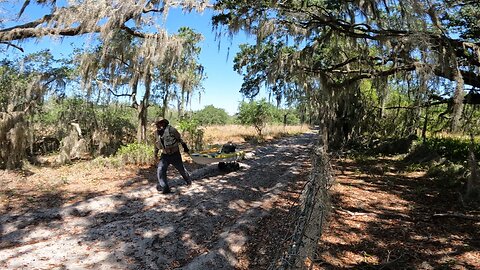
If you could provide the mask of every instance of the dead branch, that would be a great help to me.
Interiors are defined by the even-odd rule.
[[[353,216],[365,216],[369,215],[371,216],[382,217],[390,219],[399,218],[410,219],[412,218],[408,215],[383,209],[379,212],[373,212],[368,210],[362,209],[358,209],[362,211],[362,212],[358,211],[358,212],[351,211],[341,208],[336,208],[335,211],[340,213],[344,213]]]
[[[124,94],[119,94],[111,89],[109,87],[108,90],[110,93],[116,97],[132,97],[133,94],[126,93]]]
[[[0,44],[5,44],[5,45],[13,47],[21,51],[22,52],[24,52],[24,49],[21,47],[14,44],[10,42],[0,41]]]
[[[471,220],[476,221],[480,221],[480,216],[469,215],[458,213],[437,213],[439,214],[434,214],[433,213],[432,218],[459,218]]]
[[[339,213],[343,213],[353,216],[368,216],[366,215],[376,216],[376,214],[375,213],[359,212],[354,212],[340,208],[334,210]]]

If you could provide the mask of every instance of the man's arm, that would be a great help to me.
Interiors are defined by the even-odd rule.
[[[183,144],[183,139],[182,141],[181,135],[177,129],[173,127],[172,126],[173,135],[177,140],[179,143]]]
[[[184,152],[189,153],[189,149],[187,145],[182,139],[180,134],[177,129],[173,128],[174,132],[173,133],[178,142],[181,144],[184,150]]]
[[[154,155],[155,163],[157,163],[158,159],[158,152],[161,150],[158,148],[158,144],[159,142],[157,141],[161,139],[159,138],[158,137],[158,133],[156,130],[155,134],[155,138],[156,138],[154,145]]]

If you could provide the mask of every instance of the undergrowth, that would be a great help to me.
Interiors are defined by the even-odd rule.
[[[395,160],[399,161],[398,166],[399,171],[408,172],[425,172],[425,177],[435,182],[437,186],[450,193],[463,193],[465,192],[471,169],[468,162],[469,153],[472,146],[470,139],[461,137],[446,137],[444,138],[429,138],[423,143],[419,139],[413,140],[409,151],[405,154],[398,154],[402,151],[391,151],[392,147],[401,147],[408,150],[407,145],[402,139],[395,140],[391,139],[386,140],[387,144],[382,141],[376,145],[383,146],[372,149],[366,148],[349,152],[347,156],[353,159],[357,162],[365,164],[377,164],[376,159],[384,155],[390,156]],[[473,149],[477,162],[480,158],[480,141],[477,137],[473,146]]]
[[[453,191],[463,191],[470,175],[471,168],[468,164],[468,156],[472,146],[469,139],[458,137],[448,137],[446,138],[429,138],[422,144],[417,145],[405,158],[404,161],[409,167],[420,167],[424,168],[426,172],[425,176],[435,181],[438,186],[445,189]],[[480,147],[478,137],[473,146],[474,155],[478,158],[480,155]]]
[[[114,156],[110,157],[99,157],[94,160],[93,159],[93,163],[98,166],[118,168],[119,167],[130,164],[137,165],[147,165],[153,163],[153,158],[154,148],[152,145],[141,143],[132,143],[125,146],[122,146]]]
[[[144,165],[151,164],[153,160],[154,151],[154,147],[152,145],[141,143],[132,143],[125,146],[122,146],[117,153],[116,157],[122,160],[123,164],[127,164]]]
[[[469,151],[471,144],[470,139],[461,138],[457,138],[452,137],[448,138],[428,138],[424,144],[429,150],[437,152],[440,156],[444,157],[448,160],[453,161],[465,161],[468,159]],[[474,142],[474,153],[477,158],[480,157],[480,139],[476,138]]]

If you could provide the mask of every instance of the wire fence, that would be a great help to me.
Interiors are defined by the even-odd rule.
[[[317,146],[313,152],[312,163],[312,171],[306,184],[302,192],[300,203],[300,209],[295,220],[293,234],[288,240],[288,247],[281,257],[270,265],[269,270],[277,269],[279,270],[302,269],[308,269],[312,267],[313,263],[316,259],[316,249],[322,233],[329,207],[329,198],[328,191],[334,182],[333,171],[331,164],[331,160],[327,153],[325,146]]]

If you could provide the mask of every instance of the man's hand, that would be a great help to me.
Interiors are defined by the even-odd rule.
[[[182,145],[184,152],[188,154],[189,153],[189,149],[186,143],[182,143]]]
[[[154,164],[153,164],[154,166],[158,164],[159,162],[159,160],[158,156],[159,150],[157,147],[158,146],[155,146],[154,153]]]

